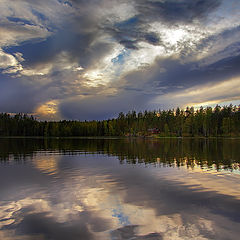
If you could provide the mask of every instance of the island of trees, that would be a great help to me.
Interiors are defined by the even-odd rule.
[[[154,111],[148,111],[140,112],[132,111],[125,114],[121,112],[117,118],[99,121],[80,121],[72,120],[50,121],[40,121],[29,115],[20,113],[15,115],[11,115],[7,113],[0,113],[0,136],[31,136],[54,137],[76,137],[81,136],[85,137],[92,136],[127,136],[132,137],[136,136],[143,137],[151,136],[158,137],[215,137],[219,136],[228,137],[235,137],[240,136],[240,106],[234,106],[232,105],[221,107],[217,105],[215,108],[208,107],[206,108],[200,108],[195,111],[193,107],[184,109],[185,110],[179,108],[175,109]]]

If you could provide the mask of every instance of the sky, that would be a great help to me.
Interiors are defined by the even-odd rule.
[[[89,120],[100,120],[115,117],[122,111],[126,113],[130,110],[140,111],[157,109],[165,109],[190,106],[211,106],[229,104],[240,105],[240,0],[90,0],[43,0],[39,1],[31,0],[0,0],[0,112],[17,113],[21,112],[31,114],[40,119],[53,120],[66,119]]]

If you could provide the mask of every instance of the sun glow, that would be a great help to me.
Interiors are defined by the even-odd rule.
[[[53,100],[49,101],[43,104],[37,108],[34,115],[40,116],[47,119],[54,119],[58,118],[58,106],[59,102],[56,100]]]

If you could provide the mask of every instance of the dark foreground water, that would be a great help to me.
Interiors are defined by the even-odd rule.
[[[172,139],[152,140],[143,140],[111,139],[107,140],[73,139],[58,140],[50,139],[0,139],[0,239],[35,240],[49,239],[54,240],[82,240],[95,239],[99,240],[138,239],[197,239],[240,240],[240,140],[229,139],[221,140]]]

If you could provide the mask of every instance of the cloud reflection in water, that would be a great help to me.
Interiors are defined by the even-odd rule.
[[[39,152],[31,160],[24,163],[1,164],[0,173],[0,218],[0,239],[70,239],[97,239],[223,239],[238,239],[240,222],[239,191],[239,175],[207,174],[197,168],[193,170],[184,168],[155,167],[151,164],[120,164],[117,157],[99,153],[89,154],[50,154]]]

